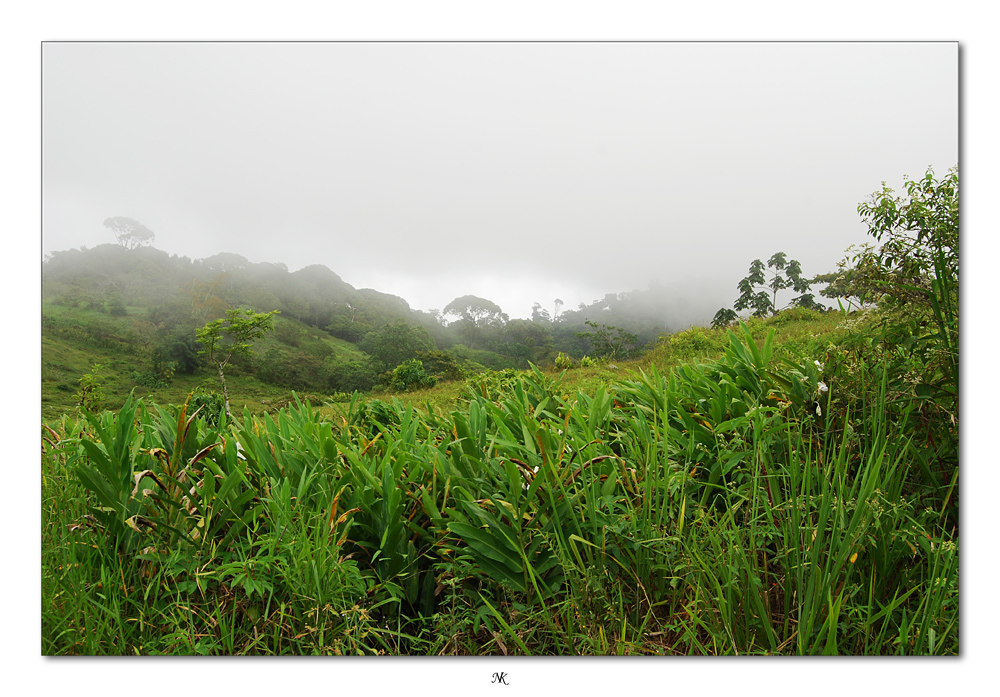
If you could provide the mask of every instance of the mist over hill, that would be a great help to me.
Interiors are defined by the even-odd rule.
[[[327,266],[316,263],[294,271],[277,262],[252,262],[237,253],[221,253],[202,259],[173,255],[146,244],[131,247],[121,243],[54,252],[45,258],[42,269],[43,333],[73,341],[81,337],[95,347],[115,346],[135,357],[136,369],[154,383],[176,373],[193,375],[206,368],[194,333],[206,323],[224,317],[227,310],[245,308],[261,313],[278,311],[274,335],[255,349],[253,357],[242,362],[241,369],[265,382],[292,388],[332,392],[370,389],[403,362],[419,358],[433,373],[455,375],[487,369],[526,368],[529,363],[552,366],[560,352],[577,359],[586,355],[619,358],[635,355],[662,335],[690,325],[679,300],[656,288],[608,294],[592,303],[565,308],[560,300],[536,302],[530,319],[512,318],[489,298],[459,294],[440,310],[414,310],[405,298],[370,288],[355,288]]]
[[[361,341],[365,329],[399,318],[424,327],[446,345],[459,343],[442,330],[461,326],[464,317],[441,310],[422,311],[413,309],[405,298],[370,288],[355,288],[326,266],[317,263],[290,273],[285,263],[253,262],[236,253],[222,253],[203,259],[172,255],[148,245],[130,249],[110,243],[90,248],[70,249],[49,254],[43,264],[43,300],[73,307],[106,308],[122,306],[142,308],[162,319],[179,305],[186,305],[190,320],[200,322],[220,315],[225,307],[247,306],[259,312],[278,310],[284,315],[354,342]],[[586,342],[568,341],[573,332],[586,330],[585,321],[618,326],[638,334],[641,344],[653,340],[660,333],[675,331],[696,324],[707,324],[715,308],[692,311],[688,297],[669,293],[660,285],[651,285],[649,289],[607,294],[591,303],[566,308],[559,299],[538,298],[530,321],[568,339],[564,350],[575,353],[586,352]],[[511,319],[502,307],[488,323],[494,329],[529,320]],[[456,299],[462,296],[461,288],[455,290]]]

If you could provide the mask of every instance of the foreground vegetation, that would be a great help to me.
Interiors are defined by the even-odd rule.
[[[872,345],[847,342],[826,348],[821,366],[808,357],[774,365],[772,337],[757,345],[746,332],[731,334],[723,357],[664,375],[654,368],[588,393],[568,393],[557,380],[536,371],[513,380],[480,380],[465,404],[446,414],[393,402],[353,400],[331,419],[304,402],[270,416],[226,420],[224,411],[193,414],[129,401],[117,414],[62,419],[46,432],[44,467],[43,653],[626,654],[733,654],[762,653],[937,654],[958,652],[957,469],[942,420],[921,401],[902,399],[891,355],[871,360]]]
[[[910,184],[905,202],[884,190],[861,208],[882,247],[862,253],[842,276],[844,295],[866,309],[834,314],[799,308],[727,328],[695,329],[667,338],[638,360],[553,371],[494,371],[400,395],[350,396],[321,405],[299,398],[268,413],[232,410],[202,394],[170,407],[131,397],[111,411],[81,409],[43,425],[43,654],[371,654],[956,655],[959,650],[957,173],[939,182],[930,175]]]

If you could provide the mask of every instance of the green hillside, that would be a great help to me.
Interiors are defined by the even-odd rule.
[[[155,347],[149,337],[142,334],[147,314],[145,308],[129,307],[127,316],[113,317],[98,311],[44,303],[42,343],[42,416],[47,420],[77,409],[79,380],[97,364],[106,408],[119,408],[131,393],[164,404],[182,404],[190,392],[197,390],[216,391],[220,389],[217,374],[206,365],[191,373],[175,372],[166,380],[156,373]],[[230,391],[240,409],[245,405],[257,414],[289,400],[293,389],[306,393],[329,394],[323,385],[314,387],[308,382],[326,365],[366,364],[369,356],[352,344],[294,319],[278,317],[276,331],[256,345],[255,360],[235,364],[226,376]]]
[[[42,362],[42,417],[48,420],[77,409],[80,378],[97,366],[106,408],[119,408],[131,393],[164,404],[181,404],[192,391],[217,392],[220,388],[217,373],[205,364],[189,373],[175,370],[168,377],[157,372],[155,329],[148,320],[148,308],[130,306],[122,316],[112,316],[99,309],[69,307],[46,300],[43,305]],[[245,406],[257,414],[290,402],[292,391],[312,396],[317,405],[353,387],[383,395],[394,391],[376,384],[377,369],[372,367],[372,356],[354,344],[299,320],[278,315],[274,331],[255,344],[252,358],[233,365],[227,372],[228,390],[237,412]],[[685,362],[719,358],[726,346],[724,329],[694,328],[671,335],[661,335],[634,359],[583,360],[567,358],[566,387],[588,389],[635,370],[668,369]],[[768,329],[774,329],[779,350],[790,355],[838,339],[843,315],[794,308],[767,319],[751,319],[749,326],[759,341]],[[446,352],[465,377],[490,369],[476,358],[499,370],[510,369],[511,363],[497,362],[498,354],[459,347]],[[465,384],[443,375],[437,387],[397,391],[405,403],[451,403]],[[355,385],[330,382],[338,371],[354,370],[368,376],[372,382]],[[549,372],[560,372],[552,360],[541,362]]]
[[[131,249],[109,244],[51,254],[43,265],[42,320],[42,416],[49,419],[78,406],[80,381],[96,367],[106,407],[119,407],[130,393],[178,404],[191,390],[214,391],[221,387],[195,332],[237,308],[276,314],[273,329],[226,369],[235,403],[257,412],[289,399],[292,391],[320,396],[358,392],[411,391],[435,382],[455,381],[488,370],[527,369],[531,364],[550,370],[582,363],[583,375],[593,375],[596,363],[620,365],[639,357],[645,366],[663,352],[663,338],[678,330],[670,318],[669,299],[654,289],[607,295],[589,305],[564,310],[558,300],[551,314],[536,303],[531,319],[511,319],[491,300],[471,295],[458,296],[440,311],[413,311],[404,299],[371,289],[355,289],[328,268],[316,264],[291,273],[280,263],[252,263],[237,254],[220,254],[196,261],[144,246]],[[685,333],[678,355],[695,355],[705,339]],[[818,307],[808,292],[793,301],[805,307]],[[768,299],[755,313],[764,318],[775,310]],[[795,271],[796,290],[810,289]]]

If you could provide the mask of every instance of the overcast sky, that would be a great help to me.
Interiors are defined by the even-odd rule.
[[[323,263],[352,285],[400,295],[415,309],[442,308],[456,296],[473,293],[498,303],[511,317],[529,317],[534,300],[550,309],[558,296],[569,309],[612,293],[658,286],[685,323],[707,323],[719,307],[732,305],[751,260],[782,251],[800,261],[806,275],[832,271],[848,246],[866,240],[856,207],[885,180],[896,189],[931,165],[940,175],[958,162],[958,45],[954,43],[46,43],[43,47],[43,253],[115,241],[102,222],[113,215],[136,218],[156,233],[156,248],[197,259],[227,251],[296,268]]]

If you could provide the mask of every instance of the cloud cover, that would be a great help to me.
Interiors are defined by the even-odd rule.
[[[958,44],[930,43],[461,43],[55,43],[43,44],[43,253],[115,241],[101,223],[110,216],[135,217],[155,232],[157,248],[196,259],[227,251],[296,268],[323,263],[352,285],[400,295],[416,309],[441,308],[455,297],[471,293],[494,300],[512,317],[530,317],[532,301],[550,308],[558,296],[568,306],[655,284],[681,323],[707,323],[718,307],[731,305],[750,261],[780,250],[801,261],[805,275],[831,271],[848,246],[866,239],[855,207],[884,180],[899,189],[903,175],[920,176],[929,164],[941,173],[958,162]]]

